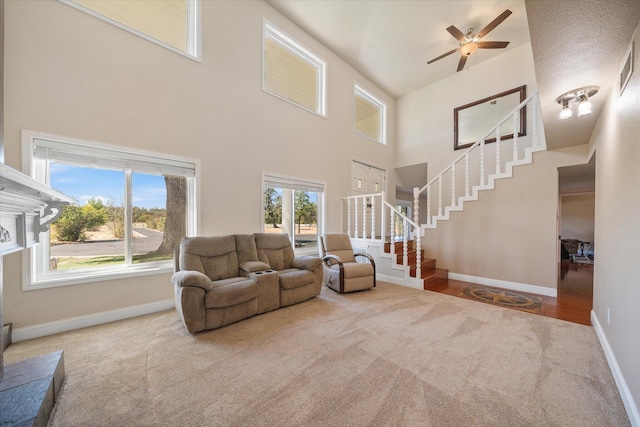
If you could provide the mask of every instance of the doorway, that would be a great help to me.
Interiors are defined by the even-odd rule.
[[[597,257],[594,231],[595,217],[595,153],[588,164],[559,168],[558,233],[558,245],[557,249],[558,259],[558,305],[562,301],[566,304],[576,304],[575,310],[570,307],[562,307],[566,310],[577,311],[577,306],[581,307],[581,312],[589,313],[593,303],[593,270]],[[586,318],[578,323],[590,324],[590,319]]]

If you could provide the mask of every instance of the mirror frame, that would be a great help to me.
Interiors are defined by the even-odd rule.
[[[520,98],[519,103],[523,102],[526,98],[526,85],[518,87],[471,103],[470,103],[454,109],[454,150],[458,150],[467,148],[473,145],[473,142],[460,145],[458,142],[458,126],[459,128],[458,115],[459,111],[479,105],[511,94],[518,93],[520,94]],[[526,106],[520,110],[520,128],[517,136],[526,136]],[[512,139],[514,134],[512,132],[511,134],[501,135],[501,140]],[[497,138],[490,138],[485,140],[485,143],[495,142]]]

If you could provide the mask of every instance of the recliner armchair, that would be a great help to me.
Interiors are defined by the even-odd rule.
[[[342,293],[359,291],[372,288],[376,286],[375,270],[375,263],[371,255],[364,253],[354,253],[349,236],[341,233],[339,234],[324,234],[319,238],[323,263],[323,279],[327,286],[336,291]],[[356,261],[356,257],[361,257],[366,258],[368,262],[360,263]]]

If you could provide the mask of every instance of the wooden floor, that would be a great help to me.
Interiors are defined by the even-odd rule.
[[[542,305],[539,314],[545,316],[591,326],[590,313],[592,309],[593,295],[593,265],[562,262],[559,267],[558,298],[537,295],[542,298]],[[471,283],[448,279],[440,281],[428,287],[429,290],[450,295],[458,296]]]

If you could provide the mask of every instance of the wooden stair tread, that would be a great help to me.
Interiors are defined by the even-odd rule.
[[[424,273],[422,276],[423,282],[423,289],[427,289],[434,286],[440,285],[444,282],[448,281],[448,269],[440,269],[436,268],[435,270],[426,273],[426,278]]]

